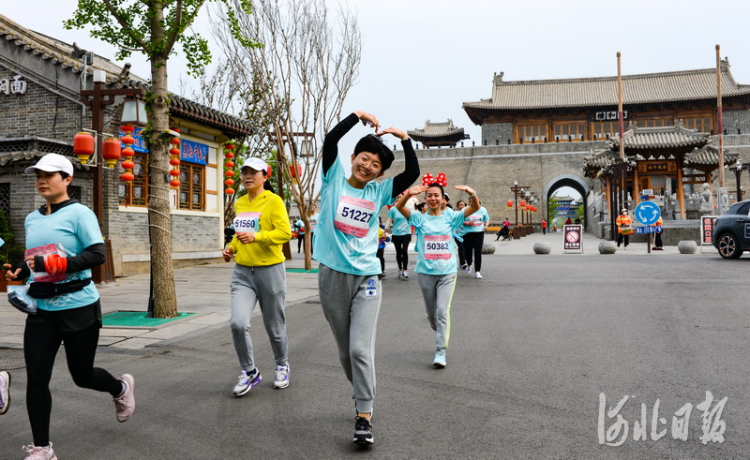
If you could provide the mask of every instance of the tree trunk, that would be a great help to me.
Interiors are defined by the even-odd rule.
[[[170,205],[169,199],[170,193],[165,177],[169,169],[168,159],[169,137],[164,135],[164,130],[169,129],[167,82],[167,58],[152,59],[152,125],[153,131],[150,141],[150,152],[149,175],[150,180],[148,208],[149,222],[151,275],[153,283],[153,292],[154,318],[170,318],[178,315],[172,258],[172,243]]]

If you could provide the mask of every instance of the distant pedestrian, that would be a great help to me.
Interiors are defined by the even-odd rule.
[[[357,111],[347,117],[326,134],[322,154],[321,212],[317,230],[326,238],[315,238],[315,258],[319,263],[318,284],[321,304],[338,348],[338,356],[346,376],[352,384],[356,410],[354,442],[360,444],[372,444],[374,440],[371,421],[375,391],[375,357],[376,325],[382,299],[379,262],[376,257],[378,232],[378,222],[375,216],[402,191],[407,189],[419,176],[418,161],[408,134],[400,129],[390,128],[377,132],[380,123],[373,115],[363,111]],[[363,137],[357,143],[351,156],[351,169],[348,175],[339,157],[338,141],[360,121],[375,128],[376,134]],[[405,171],[380,183],[374,182],[393,164],[394,154],[379,138],[385,134],[391,134],[401,139]]]
[[[314,205],[311,207],[309,221],[310,227],[309,234],[310,232],[311,250],[311,256],[313,252],[313,246],[312,242],[314,237],[314,233],[316,228],[319,217],[317,210],[317,206]]]
[[[465,258],[465,250],[463,242],[463,237],[461,233],[463,229],[458,227],[455,232],[454,237],[454,241],[457,247],[458,261],[459,266],[464,270],[467,266]],[[460,212],[467,207],[467,203],[460,199],[457,203],[456,210]]]
[[[471,274],[473,264],[474,278],[479,279],[483,279],[480,271],[482,267],[482,250],[484,242],[484,235],[489,219],[487,211],[484,207],[480,206],[478,210],[467,217],[464,221],[462,232],[463,234],[466,263],[466,269],[467,274]]]
[[[386,232],[386,230],[379,216],[378,243],[378,249],[376,255],[380,261],[381,267],[381,273],[379,276],[380,279],[386,277],[385,270],[385,265],[384,252],[387,244],[390,240]]]
[[[565,225],[571,225],[572,223],[572,221],[570,217],[568,217],[565,222]]]
[[[282,247],[291,237],[290,221],[283,200],[272,192],[269,182],[269,166],[259,158],[252,158],[245,162],[240,172],[240,177],[247,194],[236,201],[234,205],[236,217],[234,223],[236,233],[234,239],[223,251],[224,260],[228,262],[234,257],[236,263],[230,283],[231,296],[230,326],[235,350],[239,359],[241,370],[237,383],[232,390],[235,397],[242,397],[261,382],[262,377],[255,364],[252,340],[250,336],[251,313],[259,302],[265,328],[270,340],[276,366],[272,388],[281,389],[288,387],[290,380],[290,366],[288,360],[288,342],[285,319],[285,258]]]
[[[541,222],[541,226],[543,233],[543,235],[546,235],[547,224],[546,220],[543,219]]]
[[[399,272],[399,279],[409,279],[408,268],[409,258],[408,251],[412,236],[412,228],[408,223],[406,218],[393,206],[389,209],[387,217],[391,228],[391,239],[395,248],[396,254],[396,259]],[[401,197],[400,194],[397,199]]]
[[[622,242],[624,241],[624,248],[627,249],[629,242],[629,235],[633,233],[632,224],[632,220],[628,213],[627,209],[622,209],[621,215],[617,217],[616,222],[617,229],[618,233],[617,240],[617,247],[619,248]]]
[[[660,216],[656,223],[651,225],[660,228],[655,234],[655,242],[652,250],[663,250],[662,234],[663,230],[663,218]]]
[[[24,336],[24,354],[27,376],[26,403],[34,444],[23,447],[28,459],[52,460],[56,458],[49,436],[52,401],[49,385],[56,356],[63,342],[69,371],[77,386],[111,394],[116,408],[116,417],[119,422],[126,422],[135,411],[134,380],[130,374],[123,374],[118,380],[105,370],[94,366],[102,319],[100,297],[92,278],[92,268],[104,263],[106,251],[97,218],[90,209],[68,196],[68,188],[72,181],[74,170],[71,162],[67,157],[57,154],[47,154],[34,165],[25,170],[26,174],[35,174],[35,185],[45,204],[27,216],[25,222],[27,248],[24,263],[12,267],[6,263],[6,280],[10,281],[29,277],[28,295],[35,300],[37,312],[26,317]],[[91,432],[82,433],[84,439],[91,439]]]
[[[298,255],[304,246],[304,242],[305,228],[304,223],[302,219],[299,219],[295,222],[294,227],[297,233],[298,251]]]
[[[5,414],[10,406],[10,385],[11,379],[10,374],[6,371],[0,371],[0,415]]]
[[[450,310],[455,287],[458,267],[455,255],[456,251],[453,242],[453,233],[464,225],[464,220],[479,210],[480,206],[474,190],[467,186],[459,185],[454,188],[469,193],[470,206],[455,212],[443,210],[444,194],[442,185],[434,183],[429,185],[418,185],[408,190],[407,195],[415,195],[425,192],[428,205],[428,214],[412,213],[405,205],[408,196],[403,196],[397,201],[396,206],[415,228],[422,246],[419,251],[415,270],[418,274],[418,280],[424,298],[428,319],[432,328],[436,332],[435,337],[436,349],[432,365],[437,368],[444,368],[446,364],[446,350],[449,344],[450,332]]]

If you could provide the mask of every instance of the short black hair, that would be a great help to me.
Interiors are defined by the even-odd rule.
[[[432,183],[428,185],[428,188],[436,187],[440,189],[441,191],[441,197],[442,195],[444,199],[445,197],[446,202],[450,200],[445,196],[447,195],[444,190],[443,186],[437,183]]]
[[[354,153],[355,156],[362,152],[369,152],[375,154],[379,157],[382,164],[382,168],[381,172],[383,172],[390,168],[394,160],[394,153],[382,142],[381,138],[372,134],[370,134],[360,139],[355,146]]]

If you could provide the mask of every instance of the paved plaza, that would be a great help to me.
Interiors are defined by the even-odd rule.
[[[395,254],[388,252],[377,344],[378,395],[375,402],[374,447],[364,450],[350,443],[354,422],[351,388],[339,366],[335,344],[318,302],[316,274],[288,272],[287,319],[290,343],[291,386],[283,391],[271,389],[273,358],[260,318],[254,319],[252,331],[258,366],[265,380],[242,399],[230,395],[239,369],[228,325],[230,264],[212,264],[175,270],[180,311],[197,314],[153,329],[104,328],[96,364],[117,375],[127,371],[136,377],[137,412],[126,424],[117,423],[109,396],[75,387],[65,367],[64,352],[59,353],[52,382],[53,406],[51,438],[60,459],[374,458],[746,458],[750,449],[750,365],[745,357],[750,321],[744,289],[749,258],[725,262],[714,253],[681,255],[674,246],[648,255],[645,244],[631,244],[628,250],[602,256],[596,249],[601,240],[585,235],[583,254],[562,254],[562,232],[495,243],[496,253],[484,256],[483,281],[460,272],[451,312],[451,338],[446,369],[433,369],[434,335],[427,322],[415,273],[407,282],[396,279]],[[0,366],[13,373],[13,406],[0,419],[0,459],[22,458],[21,445],[32,441],[24,401],[26,380],[20,344],[24,317],[7,304],[0,307]],[[148,276],[134,276],[101,288],[104,311],[145,309],[148,298]],[[551,243],[551,255],[534,255],[532,245],[543,240]],[[302,261],[293,259],[287,267],[299,268]],[[704,406],[708,390],[713,398]]]

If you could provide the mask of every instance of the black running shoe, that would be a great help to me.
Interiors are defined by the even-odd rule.
[[[372,425],[366,418],[362,417],[357,417],[355,423],[355,433],[353,438],[353,442],[358,444],[365,445],[374,444],[374,439],[372,433]]]

